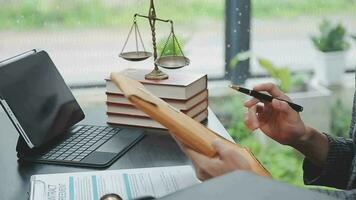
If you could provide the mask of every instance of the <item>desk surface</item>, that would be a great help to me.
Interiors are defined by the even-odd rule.
[[[55,165],[39,164],[19,164],[17,160],[15,147],[17,142],[18,134],[5,113],[1,109],[0,114],[0,156],[0,199],[5,199],[10,200],[14,199],[19,200],[24,200],[28,197],[27,193],[30,187],[29,183],[31,175],[38,174],[53,173],[74,172],[98,170],[99,169],[71,167]],[[146,130],[146,137],[131,149],[123,156],[107,169],[119,169],[136,168],[180,165],[189,164],[189,161],[179,148],[173,139],[164,131],[150,130]],[[86,118],[81,124],[106,125],[105,106],[92,107],[84,108]],[[209,110],[209,116],[207,124],[208,127],[226,138],[232,139],[211,110]]]

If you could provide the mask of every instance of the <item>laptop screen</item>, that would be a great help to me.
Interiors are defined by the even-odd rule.
[[[65,133],[72,126],[84,118],[84,113],[77,102],[50,58],[46,52],[41,51],[1,66],[0,64],[0,91],[1,103],[3,107],[19,132],[25,140],[30,148],[39,147],[45,144],[49,141],[58,136]]]

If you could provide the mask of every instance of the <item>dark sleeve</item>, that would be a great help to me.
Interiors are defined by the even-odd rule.
[[[334,197],[337,199],[344,200],[355,200],[356,198],[356,190],[332,190],[322,189],[314,188],[310,190],[312,190],[317,192],[322,193],[329,196]]]
[[[319,185],[337,188],[342,189],[346,189],[350,174],[350,169],[354,155],[354,145],[352,140],[344,138],[338,137],[333,137],[326,134],[328,138],[329,144],[329,149],[325,166],[321,168],[315,165],[310,161],[306,158],[304,159],[303,168],[304,173],[303,177],[305,185]]]

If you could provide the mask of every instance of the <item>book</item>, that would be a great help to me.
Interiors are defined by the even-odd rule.
[[[194,185],[200,182],[196,177],[193,169],[187,165],[182,166],[162,167],[132,169],[114,170],[69,173],[47,174],[40,174],[31,176],[30,200],[83,200],[92,199],[99,200],[103,195],[113,193],[118,195],[123,199],[138,199],[142,197],[152,196],[150,197],[158,198],[174,192]]]
[[[251,171],[262,176],[272,177],[268,171],[258,160],[249,149],[240,145],[225,139],[218,134],[171,106],[167,103],[147,90],[141,83],[119,73],[111,73],[111,78],[116,85],[123,91],[125,96],[139,109],[147,113],[150,117],[158,122],[171,131],[168,132],[171,134],[179,141],[198,152],[203,154],[209,157],[213,157],[217,155],[217,151],[211,144],[218,139],[220,141],[244,157],[249,166]]]
[[[201,102],[204,100],[208,100],[208,90],[205,90],[201,92],[186,100],[181,100],[173,99],[161,98],[165,101],[172,106],[180,110],[188,110],[200,102]],[[134,105],[122,94],[116,94],[106,92],[107,98],[107,102],[111,103],[115,103],[125,105]]]
[[[107,102],[107,112],[110,113],[117,114],[121,114],[125,115],[125,114],[133,116],[137,116],[148,117],[149,119],[149,115],[138,109],[132,105],[126,105],[122,104],[112,103]],[[208,108],[208,101],[206,100],[202,100],[204,101],[200,102],[193,107],[188,110],[180,110],[184,113],[191,117],[193,117],[200,113]]]
[[[149,128],[164,129],[168,129],[162,125],[158,122],[150,118],[145,117],[141,117],[126,115],[107,113],[107,123],[113,125],[125,125],[139,127]],[[203,122],[208,116],[208,110],[204,110],[204,111],[200,113],[193,117],[192,117],[195,121],[199,122]]]
[[[130,68],[119,72],[121,74],[131,78],[140,82],[145,85],[146,89],[151,92],[155,95],[161,98],[176,99],[181,100],[185,100],[189,99],[195,95],[207,89],[207,74],[194,74],[174,72],[170,73],[169,79],[161,80],[158,81],[154,80],[146,80],[144,75],[150,72],[150,70],[138,69],[134,69]],[[121,90],[108,78],[106,81],[106,88],[108,93],[117,94],[123,94]]]

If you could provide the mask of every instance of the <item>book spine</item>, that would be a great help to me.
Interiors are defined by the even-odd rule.
[[[167,130],[167,128],[166,128],[156,121],[150,118],[142,117],[137,117],[143,119],[135,122],[134,120],[136,117],[137,116],[124,115],[113,113],[111,113],[107,112],[108,117],[107,122],[107,124],[114,125],[121,125],[135,127],[140,127],[149,128],[162,129]],[[197,121],[202,123],[203,122],[208,118],[208,110],[206,109],[204,110],[192,118]],[[133,118],[133,120],[128,123],[122,122],[115,120],[110,120],[108,119],[112,116],[120,116],[129,118]]]
[[[187,92],[187,87],[180,86],[166,85],[160,84],[162,85],[156,84],[147,84],[143,83],[147,90],[149,91],[156,96],[163,99],[168,99],[182,101],[186,101],[192,98],[196,95],[206,90],[207,88],[207,80],[206,76],[204,76],[205,84],[205,86],[196,91],[188,93]],[[106,80],[106,85],[107,93],[114,94],[123,95],[123,92],[110,80]],[[200,78],[198,81],[201,80]]]

